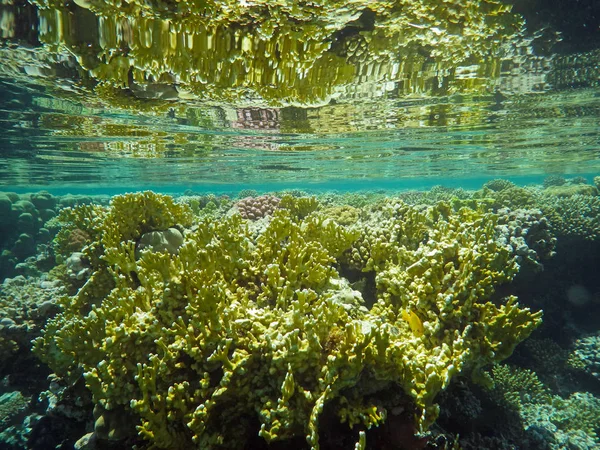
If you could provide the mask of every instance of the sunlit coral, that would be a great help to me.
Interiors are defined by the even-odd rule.
[[[96,402],[106,411],[116,410],[138,418],[137,433],[159,448],[237,448],[248,433],[257,433],[269,442],[305,435],[310,448],[319,448],[319,419],[325,407],[331,407],[341,420],[368,429],[386,422],[387,408],[364,396],[363,377],[372,377],[371,394],[399,385],[411,400],[416,418],[414,425],[424,431],[438,416],[434,398],[460,372],[477,372],[483,365],[504,359],[540,322],[540,314],[519,308],[514,296],[493,304],[489,299],[497,284],[510,280],[519,269],[511,247],[500,244],[494,215],[463,208],[456,213],[444,202],[422,210],[400,203],[384,203],[375,219],[381,222],[379,242],[373,240],[367,221],[346,227],[316,210],[316,200],[289,198],[260,231],[250,232],[249,223],[236,213],[220,219],[205,217],[192,227],[189,208],[166,197],[148,192],[115,197],[109,208],[92,213],[95,230],[85,230],[97,241],[85,249],[96,249],[98,257],[90,258],[93,274],[77,295],[62,299],[64,312],[48,323],[44,335],[35,343],[36,351],[56,372],[74,379],[82,375]],[[376,299],[370,310],[364,300],[366,293],[352,289],[338,271],[348,263],[376,275]],[[175,253],[149,247],[135,250],[142,235],[174,227],[184,230],[184,240]],[[80,229],[91,211],[83,206],[68,213]],[[364,247],[360,257],[347,259],[357,247]],[[364,448],[366,435],[360,434],[358,446]]]

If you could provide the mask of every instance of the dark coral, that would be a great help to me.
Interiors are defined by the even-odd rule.
[[[71,230],[64,248],[68,253],[79,252],[92,240],[88,233],[78,228],[74,228],[76,229]]]

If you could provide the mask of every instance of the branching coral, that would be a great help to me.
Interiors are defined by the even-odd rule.
[[[159,448],[237,448],[249,433],[257,433],[269,442],[304,435],[311,448],[319,448],[319,421],[325,406],[360,431],[385,422],[387,409],[374,400],[375,393],[399,385],[412,400],[418,426],[424,431],[436,417],[435,395],[447,386],[453,376],[505,358],[540,323],[540,314],[519,307],[512,297],[497,305],[488,301],[496,284],[510,280],[518,268],[510,247],[499,244],[495,216],[465,208],[457,212],[444,203],[422,210],[400,203],[382,204],[376,217],[381,230],[373,236],[368,221],[345,227],[318,211],[316,201],[287,199],[258,234],[251,233],[248,222],[238,214],[220,219],[206,217],[192,228],[189,210],[166,197],[147,193],[116,197],[109,208],[97,217],[94,245],[99,254],[92,264],[94,273],[76,296],[63,298],[64,312],[51,321],[35,346],[39,355],[57,372],[75,377],[82,374],[95,402],[107,411],[122,411],[139,417],[138,433]],[[361,292],[350,290],[337,269],[347,263],[376,274],[377,301],[370,311],[362,304]],[[182,245],[172,252],[136,248],[141,235],[173,227],[184,229]],[[360,380],[366,376],[373,380],[368,397]],[[357,435],[359,449],[366,445],[366,434]]]
[[[503,364],[495,364],[492,369],[492,376],[494,385],[491,392],[498,402],[504,404],[517,411],[522,410],[524,406],[532,404],[546,403],[550,402],[551,398],[550,390],[539,380],[536,373],[530,370],[524,369]]]

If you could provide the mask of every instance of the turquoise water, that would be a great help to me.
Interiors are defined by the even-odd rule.
[[[2,189],[42,188],[103,189],[116,184],[131,189],[153,188],[170,191],[174,189],[225,190],[247,185],[261,190],[265,185],[298,187],[347,188],[349,184],[376,189],[384,185],[425,187],[437,184],[466,185],[499,177],[521,179],[525,182],[552,174],[591,176],[600,172],[598,154],[600,97],[595,89],[586,89],[576,95],[571,91],[525,97],[537,110],[514,109],[513,100],[484,105],[457,104],[450,107],[484,114],[473,123],[437,126],[424,120],[407,126],[393,120],[385,124],[374,122],[376,130],[359,121],[346,132],[287,132],[281,129],[247,131],[233,128],[238,124],[227,120],[213,128],[178,124],[176,118],[143,116],[102,112],[74,116],[68,112],[33,107],[27,113],[3,107],[0,176]],[[297,125],[292,118],[282,128]],[[424,115],[428,117],[430,106],[424,105]],[[81,121],[88,121],[91,125],[79,126]],[[390,112],[397,112],[399,107],[393,105]],[[571,109],[567,102],[577,103]]]
[[[131,10],[123,11],[120,25],[99,5],[20,4],[8,2],[2,7],[4,29],[0,49],[4,63],[0,69],[0,187],[4,190],[48,188],[94,189],[110,187],[217,190],[247,186],[316,186],[347,188],[347,183],[395,184],[414,187],[500,177],[542,177],[553,174],[590,176],[599,172],[598,156],[600,103],[598,60],[595,6],[579,5],[586,12],[561,20],[554,9],[517,1],[512,12],[491,1],[489,10],[474,8],[473,15],[486,14],[490,29],[471,30],[467,24],[458,35],[436,26],[426,33],[404,16],[397,17],[411,46],[398,50],[393,46],[403,44],[385,14],[334,19],[322,12],[338,31],[322,35],[324,47],[310,53],[318,38],[298,30],[293,39],[306,39],[303,58],[290,47],[290,59],[269,51],[260,51],[262,45],[284,45],[287,22],[280,18],[281,34],[269,38],[242,27],[238,34],[255,44],[241,51],[236,40],[213,49],[211,36],[177,28],[160,8],[144,23]],[[150,43],[137,42],[153,26],[163,30],[154,43],[155,55],[144,50]],[[179,43],[192,38],[213,50],[179,51]],[[221,67],[190,77],[203,64]],[[429,41],[448,32],[447,42],[441,38],[438,51]],[[128,72],[112,66],[127,60]],[[169,38],[175,49],[163,48]],[[378,41],[389,29],[393,36]],[[255,19],[269,22],[269,15]],[[371,30],[370,20],[379,26]]]

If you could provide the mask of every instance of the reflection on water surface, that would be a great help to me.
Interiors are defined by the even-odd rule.
[[[596,19],[594,6],[560,20],[561,3],[554,9],[531,2],[467,1],[441,2],[437,0],[300,4],[284,2],[129,2],[126,7],[106,0],[83,0],[74,2],[34,1],[30,3],[7,1],[0,8],[2,31],[0,89],[5,100],[0,109],[2,163],[0,169],[3,185],[78,183],[106,184],[115,178],[129,184],[173,182],[174,169],[179,183],[188,184],[325,181],[355,179],[394,179],[440,177],[541,175],[549,173],[593,173],[597,171],[598,125],[599,38],[592,30]]]

